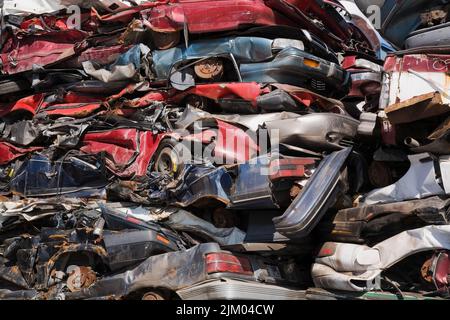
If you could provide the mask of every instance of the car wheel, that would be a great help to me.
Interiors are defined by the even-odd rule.
[[[190,154],[186,147],[181,143],[177,141],[171,139],[167,139],[162,141],[156,153],[156,159],[154,167],[155,171],[160,173],[167,174],[175,178],[183,171],[184,167],[185,158],[189,157],[190,159]]]
[[[160,300],[166,300],[159,292],[155,291],[149,291],[142,296],[142,300],[153,300],[151,301]]]

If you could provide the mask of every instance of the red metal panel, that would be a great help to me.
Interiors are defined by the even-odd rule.
[[[42,103],[44,98],[44,94],[37,94],[35,95],[26,97],[16,101],[16,102],[5,104],[0,104],[0,117],[5,116],[13,112],[27,112],[35,115],[37,109]]]
[[[4,165],[7,164],[15,159],[28,153],[43,149],[43,147],[21,148],[16,147],[8,143],[4,142],[0,142],[0,165]]]
[[[86,38],[87,33],[76,30],[63,31],[48,33],[38,35],[34,34],[19,35],[9,38],[0,55],[0,59],[3,65],[3,72],[9,74],[14,74],[31,70],[34,64],[41,66],[46,66],[69,58],[75,55],[76,44],[80,42]]]
[[[237,29],[242,26],[255,25],[286,25],[295,26],[295,22],[283,16],[276,11],[267,6],[263,0],[200,0],[194,1],[179,1],[165,5],[160,5],[152,9],[141,12],[141,14],[151,29],[160,32],[171,32],[183,30],[186,23],[190,33],[213,32],[232,30]]]
[[[96,154],[101,152],[105,152],[108,158],[107,162],[108,168],[120,177],[139,176],[145,176],[152,157],[158,147],[159,143],[165,135],[155,135],[149,131],[141,132],[136,129],[117,129],[104,132],[96,132],[88,133],[84,136],[80,150],[89,154]]]

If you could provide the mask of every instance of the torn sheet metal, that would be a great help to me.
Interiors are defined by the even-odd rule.
[[[178,184],[168,190],[174,200],[176,205],[183,207],[186,207],[192,205],[199,201],[204,202],[208,200],[217,201],[226,205],[230,202],[229,197],[232,184],[232,179],[230,175],[224,167],[215,168],[212,166],[191,166],[187,165],[181,175],[182,179],[178,179]]]
[[[383,92],[383,97],[380,102],[380,109],[387,109],[394,105],[398,105],[401,110],[403,104],[407,107],[411,104],[410,100],[428,96],[428,99],[432,99],[436,93],[436,98],[441,100],[437,106],[439,111],[450,103],[449,71],[449,67],[446,63],[450,58],[448,55],[407,54],[403,56],[388,56],[384,65],[385,72],[387,73],[387,84]],[[424,108],[419,105],[419,111]],[[427,105],[425,101],[425,110]],[[395,109],[398,107],[391,107]]]
[[[85,9],[89,9],[93,6],[111,11],[115,11],[119,9],[125,9],[130,8],[132,2],[137,2],[138,4],[143,0],[122,1],[124,0],[29,0],[25,2],[18,0],[4,0],[4,15],[27,15],[34,14],[38,15],[57,12],[64,9],[67,9],[71,6],[75,5]]]
[[[346,10],[351,16],[351,23],[355,24],[358,28],[364,35],[367,39],[371,46],[372,50],[376,52],[377,58],[381,60],[385,59],[387,52],[395,51],[393,47],[384,40],[379,33],[374,27],[372,23],[363,13],[354,1],[348,0],[340,0],[339,2]]]
[[[17,112],[19,117],[21,112],[25,112],[30,114],[33,116],[43,117],[50,116],[54,118],[63,117],[83,118],[101,110],[102,108],[102,98],[70,92],[63,92],[58,94],[54,93],[45,95],[41,94],[28,97],[25,98],[12,105],[7,105],[5,112],[8,117],[15,117]]]
[[[246,0],[238,2],[226,0],[219,3],[209,0],[201,0],[201,4],[194,2],[173,1],[169,4],[164,3],[158,6],[157,9],[151,9],[140,12],[147,26],[155,32],[168,33],[182,31],[185,24],[190,33],[205,33],[232,30],[238,29],[245,25],[295,25],[295,23],[275,10],[271,9],[265,2],[260,0],[252,1]],[[217,12],[218,10],[222,13],[218,16],[211,16],[211,12]],[[228,10],[221,10],[226,7]]]
[[[246,115],[236,114],[230,115],[216,114],[212,114],[202,110],[188,106],[189,107],[185,108],[181,116],[177,120],[175,124],[177,129],[185,129],[192,125],[195,122],[204,119],[215,118],[231,123],[237,124],[253,131],[253,132],[257,132],[258,128],[266,122],[295,118],[298,118],[298,114],[290,112],[272,113],[252,115]]]
[[[4,117],[8,115],[11,116],[15,113],[19,114],[22,113],[34,115],[39,106],[43,103],[44,98],[44,94],[37,94],[35,95],[29,96],[15,101],[11,103],[3,102],[0,106],[0,117]]]
[[[215,241],[221,245],[228,245],[239,244],[243,242],[245,238],[245,233],[237,228],[236,227],[230,228],[217,228],[213,225],[205,220],[201,219],[186,211],[177,209],[175,213],[170,215],[167,219],[160,221],[165,225],[175,230],[189,232]]]
[[[257,114],[263,112],[278,112],[282,111],[301,112],[306,112],[311,109],[316,108],[327,111],[333,111],[343,107],[342,103],[338,100],[327,98],[318,94],[303,88],[288,85],[278,84],[267,85],[254,82],[243,82],[239,83],[227,83],[201,84],[170,97],[167,101],[179,104],[185,104],[188,106],[195,106],[204,110],[216,109],[217,106],[227,113],[252,114]]]
[[[37,151],[42,150],[42,147],[19,148],[13,145],[5,142],[0,142],[0,165],[4,165],[9,163],[14,160],[24,155]]]
[[[76,119],[68,117],[60,117],[54,124],[47,127],[43,130],[42,135],[46,137],[55,138],[54,144],[61,148],[72,148],[76,147],[79,143],[83,135],[90,127],[92,123],[86,119]]]
[[[35,65],[42,67],[66,60],[74,56],[79,48],[76,44],[81,42],[88,36],[85,32],[77,30],[69,30],[50,33],[46,33],[39,35],[27,35],[23,38],[9,38],[5,44],[0,54],[1,70],[3,74],[14,74],[32,70]]]
[[[0,290],[0,298],[3,300],[30,300],[35,299],[38,295],[38,291],[36,290],[13,290],[15,291],[7,290]]]
[[[148,169],[151,160],[162,138],[160,135],[155,135],[150,131],[141,131],[134,129],[116,129],[114,130],[99,132],[88,132],[83,138],[80,150],[89,154],[99,154],[104,152],[108,155],[105,159],[109,169],[120,177],[135,176],[144,176]]]
[[[276,121],[266,122],[265,127],[271,137],[271,143],[275,145],[282,144],[305,148],[315,151],[333,151],[343,149],[342,145],[346,140],[351,141],[356,135],[359,122],[351,117],[343,115],[327,113],[317,113],[298,117],[296,118]]]
[[[201,244],[190,249],[154,256],[146,260],[135,268],[124,273],[102,279],[92,286],[75,293],[66,294],[65,298],[69,300],[78,299],[84,299],[92,297],[99,297],[113,295],[124,296],[140,289],[155,287],[160,288],[162,284],[163,287],[172,290],[177,290],[190,285],[204,280],[206,265],[204,261],[205,254],[209,252],[217,252],[221,250],[218,244],[210,243]],[[152,272],[147,271],[152,270]]]
[[[373,280],[383,272],[398,262],[415,253],[438,250],[442,249],[446,250],[450,250],[449,232],[450,234],[450,226],[429,226],[423,228],[406,231],[384,241],[372,247],[345,243],[326,243],[322,248],[312,268],[312,275],[315,285],[322,288],[349,291],[367,291],[374,287]]]
[[[425,153],[425,154],[412,155],[408,157],[410,161],[411,165],[408,171],[400,180],[393,184],[384,188],[374,190],[363,196],[363,200],[360,202],[360,206],[364,206],[376,204],[405,201],[403,200],[419,199],[436,195],[444,195],[445,191],[439,183],[436,177],[435,165],[433,160],[430,155]]]
[[[250,297],[247,292],[259,288],[257,297],[262,299],[275,290],[275,296],[295,295],[294,291],[286,289],[298,286],[301,280],[295,273],[298,269],[294,263],[279,263],[279,267],[274,269],[274,260],[246,254],[237,254],[221,249],[216,243],[204,243],[186,250],[177,251],[150,257],[135,268],[123,273],[101,279],[89,288],[84,288],[77,292],[64,294],[64,298],[68,300],[112,296],[116,298],[128,297],[132,294],[155,288],[169,290],[173,292],[180,292],[184,299],[208,296],[208,285],[218,289],[217,298],[245,299]],[[223,272],[220,266],[224,258],[232,261],[238,272]],[[229,286],[229,282],[237,282],[241,285],[237,287]]]
[[[222,245],[228,245],[239,244],[243,242],[245,238],[245,233],[237,228],[217,228],[210,223],[196,216],[185,210],[174,207],[165,208],[153,207],[133,207],[115,206],[112,204],[106,204],[101,207],[104,213],[121,215],[131,226],[134,222],[136,227],[140,229],[150,227],[147,223],[153,223],[157,222],[173,230],[188,232],[210,240],[213,240]]]
[[[82,63],[85,72],[93,77],[106,83],[121,81],[129,79],[137,79],[138,83],[141,77],[139,73],[142,66],[142,61],[151,50],[146,46],[141,44],[133,47],[123,54],[111,65],[104,69],[96,69],[94,65],[91,61],[86,61]]]
[[[205,208],[212,204],[221,204],[232,210],[260,210],[275,209],[289,206],[290,201],[285,194],[295,183],[306,182],[316,165],[317,158],[292,158],[272,160],[266,155],[241,164],[227,170],[225,166],[215,168],[210,165],[186,165],[177,180],[165,186],[150,194],[151,200],[155,203],[168,201],[169,204],[185,207],[192,206]],[[280,197],[279,193],[285,195]],[[285,205],[286,200],[289,203]]]
[[[35,154],[32,158],[26,161],[17,171],[11,181],[11,190],[26,197],[46,196],[55,195],[67,195],[71,193],[78,193],[86,195],[90,193],[99,194],[99,189],[103,189],[107,184],[106,172],[101,158],[87,155],[72,155],[68,154],[60,160],[54,162],[42,154]]]
[[[248,133],[242,128],[236,125],[214,118],[204,119],[191,123],[192,127],[188,128],[193,134],[185,134],[180,138],[186,143],[192,142],[205,145],[203,146],[212,152],[208,154],[203,153],[202,157],[208,158],[205,162],[212,162],[215,164],[235,164],[243,163],[255,157],[258,153],[260,149],[256,142],[256,135]],[[185,153],[189,154],[190,150]]]
[[[12,125],[6,126],[2,133],[0,130],[4,140],[14,144],[23,146],[27,146],[34,142],[40,135],[41,127],[40,125],[32,122],[33,121],[29,121],[23,120],[25,121],[18,121]]]
[[[271,7],[281,12],[287,16],[298,21],[298,25],[310,31],[318,36],[333,48],[344,48],[351,38],[351,27],[345,20],[336,10],[336,6],[341,6],[335,1],[331,1],[326,4],[322,5],[316,2],[307,2],[296,0],[278,1],[274,0],[266,1]],[[318,18],[321,20],[322,24],[316,24],[314,20]],[[333,32],[329,32],[329,30],[333,30]]]
[[[314,173],[305,186],[303,191],[299,194],[282,216],[273,218],[277,232],[290,238],[302,238],[307,236],[317,224],[329,208],[334,205],[340,192],[342,192],[342,188],[339,183],[341,172],[352,150],[353,149],[349,148],[335,152],[324,158]]]
[[[36,236],[26,234],[7,240],[3,247],[5,254],[5,258],[0,265],[0,275],[2,279],[14,284],[24,289],[29,289],[33,288],[41,291],[47,289],[58,281],[59,274],[64,273],[70,262],[66,257],[74,254],[81,253],[93,266],[96,261],[107,265],[107,254],[104,248],[93,243],[93,239],[83,229],[73,230],[60,230],[53,228],[42,229],[41,234]],[[12,263],[16,265],[12,267],[7,266]]]
[[[237,37],[233,38],[227,38],[193,42],[189,47],[180,46],[166,50],[157,50],[152,52],[152,57],[157,77],[161,79],[168,79],[173,67],[183,61],[187,61],[207,57],[212,57],[227,54],[233,56],[235,60],[241,63],[251,62],[249,63],[261,62],[273,58],[273,52],[272,48],[273,40],[263,38],[251,37]]]
[[[84,203],[77,200],[68,198],[62,203],[56,199],[25,199],[20,201],[10,202],[2,202],[0,205],[0,215],[3,217],[20,217],[27,221],[31,221],[42,218],[44,216],[67,210],[74,210],[84,206],[89,207]]]
[[[440,198],[436,196],[430,198],[385,204],[379,204],[367,206],[345,209],[338,211],[332,222],[330,238],[334,241],[357,243],[364,243],[369,239],[377,238],[385,239],[395,235],[400,231],[403,231],[428,224],[444,225],[449,223],[450,214],[449,208],[450,204],[450,200]]]
[[[243,163],[255,157],[260,149],[256,142],[256,138],[238,127],[217,119],[218,134],[213,143],[214,147],[214,159],[216,163],[221,164]]]
[[[178,250],[178,246],[176,242],[152,230],[125,230],[121,232],[104,232],[102,237],[108,256],[108,264],[112,271],[123,270],[123,268],[133,266],[143,261],[149,257],[154,255]]]
[[[25,1],[7,0],[6,8],[0,36],[0,297],[10,299],[212,299],[303,298],[305,289],[315,285],[311,278],[311,260],[326,270],[324,283],[332,283],[328,297],[354,298],[364,285],[350,279],[381,269],[375,277],[397,275],[376,264],[376,245],[398,237],[403,245],[393,244],[378,257],[381,264],[400,253],[400,277],[420,270],[424,279],[403,281],[397,278],[381,288],[390,294],[398,289],[448,297],[447,282],[450,260],[447,252],[413,254],[420,241],[431,242],[433,232],[417,232],[416,228],[448,224],[450,186],[449,143],[449,47],[443,45],[392,52],[392,48],[356,7],[360,3],[382,5],[381,20],[399,29],[382,31],[390,38],[403,37],[396,49],[444,40],[436,38],[449,24],[448,1],[378,1],[298,0],[167,0],[86,0]],[[317,253],[318,244],[340,240],[346,259],[333,257],[333,245]],[[334,292],[334,285],[351,293]],[[414,235],[405,239],[403,231]],[[322,290],[312,296],[326,295]]]

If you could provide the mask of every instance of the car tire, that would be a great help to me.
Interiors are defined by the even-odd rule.
[[[154,301],[159,300],[166,300],[163,295],[156,291],[148,291],[150,292],[146,292],[142,297],[142,300]]]
[[[167,174],[175,178],[177,178],[184,168],[185,163],[185,159],[187,156],[191,157],[188,148],[180,142],[176,140],[172,139],[164,139],[160,144],[155,154],[155,158],[154,171],[161,173]]]

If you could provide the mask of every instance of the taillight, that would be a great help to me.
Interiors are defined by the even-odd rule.
[[[322,258],[334,255],[336,251],[336,244],[334,243],[325,243],[322,247],[317,255],[318,258]]]
[[[432,266],[433,270],[433,279],[437,289],[440,289],[447,288],[448,284],[448,278],[450,271],[450,262],[448,253],[442,252],[436,256]]]
[[[424,263],[421,269],[421,273],[424,280],[435,285],[438,290],[448,290],[450,270],[450,258],[448,252],[437,252],[429,259]]]
[[[231,254],[223,253],[212,253],[206,255],[206,270],[208,274],[215,273],[235,273],[239,274],[252,275],[253,272],[250,261],[247,258],[235,256]]]
[[[315,168],[315,158],[298,158],[296,159],[279,159],[271,161],[269,169],[269,177],[272,182],[286,178],[294,179],[292,178],[309,178],[312,174],[311,170]]]

